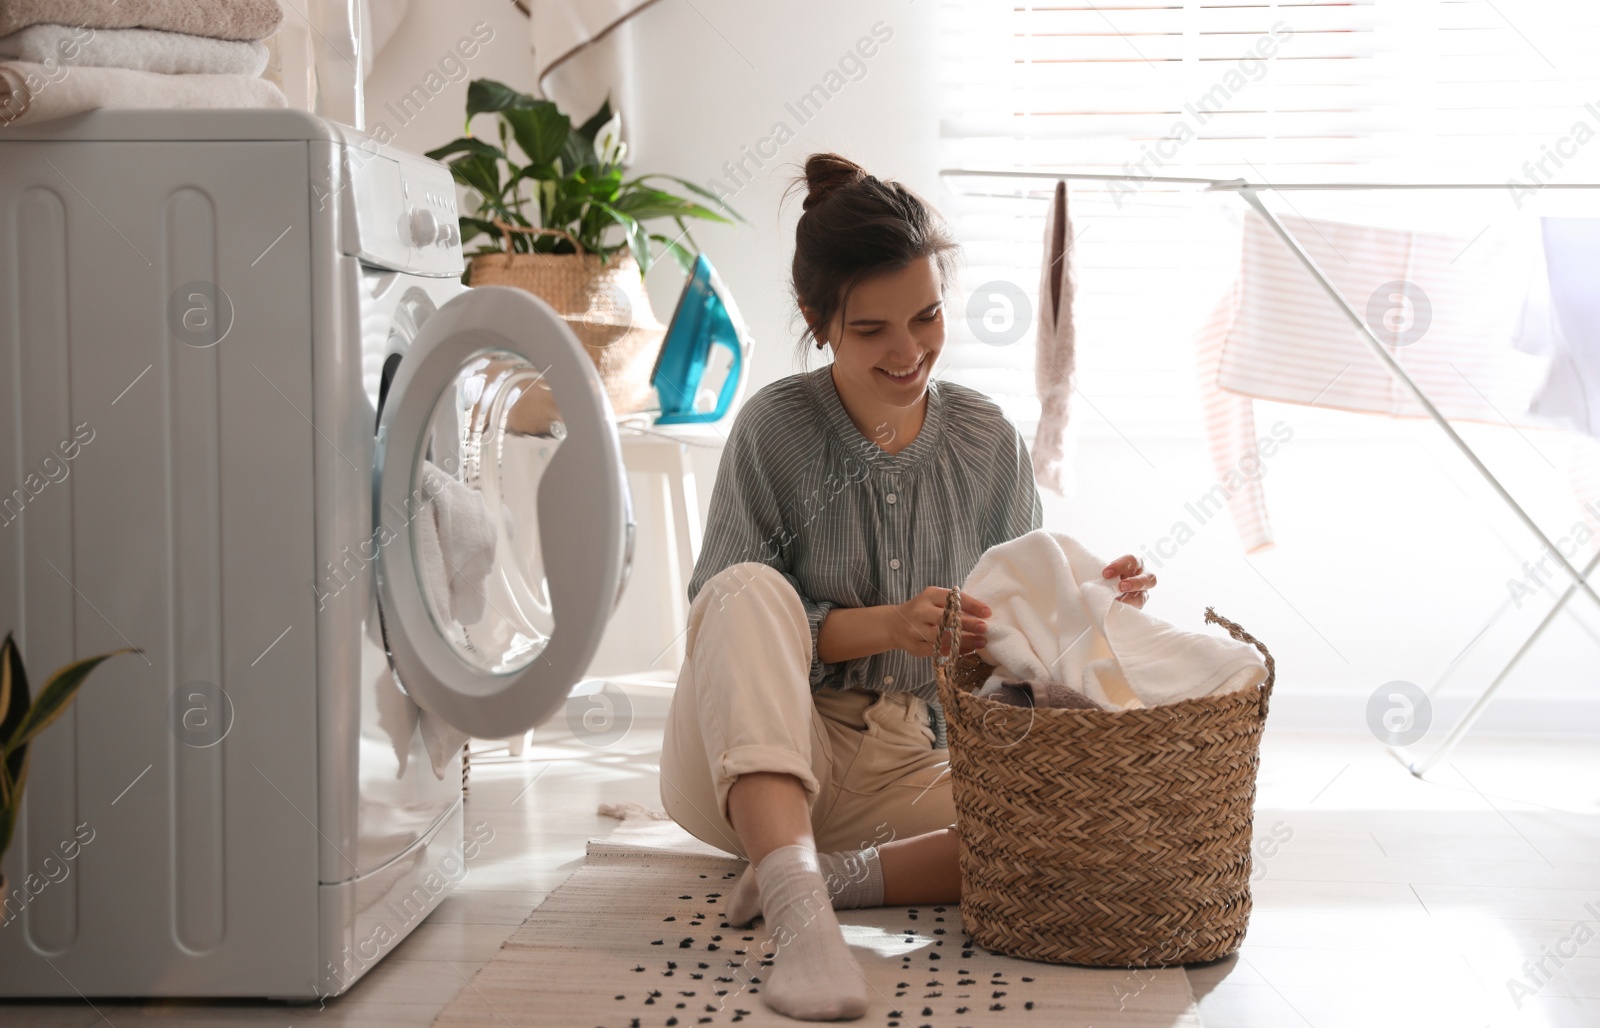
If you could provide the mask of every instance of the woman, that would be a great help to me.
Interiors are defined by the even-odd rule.
[[[1025,443],[997,406],[975,390],[931,377],[945,340],[944,298],[958,248],[929,206],[899,183],[879,180],[837,154],[810,156],[792,269],[795,298],[817,348],[832,347],[832,364],[769,384],[750,397],[734,421],[712,493],[706,538],[692,577],[686,655],[664,733],[660,787],[665,808],[690,834],[751,861],[729,901],[728,921],[740,926],[763,914],[778,953],[758,989],[768,1006],[800,1020],[849,1019],[865,1013],[867,986],[839,931],[834,907],[955,902],[960,897],[955,819],[931,659],[948,588],[966,578],[985,549],[1042,526],[1042,509]],[[1101,572],[1118,580],[1122,600],[1141,607],[1156,579],[1126,555]],[[983,648],[988,606],[963,594],[962,652]]]

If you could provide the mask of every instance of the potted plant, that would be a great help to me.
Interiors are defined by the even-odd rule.
[[[590,119],[577,126],[552,101],[539,99],[492,80],[478,79],[468,84],[465,136],[429,152],[428,156],[447,162],[456,181],[476,194],[476,207],[459,221],[462,243],[483,237],[462,280],[470,285],[501,284],[527,289],[546,301],[569,324],[595,361],[616,413],[646,410],[656,401],[648,381],[666,329],[653,315],[642,279],[653,263],[655,243],[689,273],[698,251],[685,220],[696,219],[732,224],[733,220],[694,199],[656,187],[656,180],[668,180],[742,221],[746,220],[712,193],[685,179],[660,173],[625,178],[626,146],[620,139],[621,118],[607,99]],[[472,119],[481,114],[493,115],[499,145],[473,135]],[[668,218],[679,228],[675,236],[649,230],[646,223]]]
[[[46,682],[36,701],[31,702],[25,669],[12,635],[8,633],[0,650],[0,862],[4,857],[12,837],[27,777],[29,746],[38,735],[64,713],[81,685],[100,663],[119,653],[139,652],[135,649],[121,649],[66,665],[54,672]],[[0,905],[8,894],[5,873],[0,869]]]

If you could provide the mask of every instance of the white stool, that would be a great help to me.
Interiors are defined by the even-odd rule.
[[[625,422],[618,426],[622,452],[627,470],[651,476],[651,490],[664,516],[660,529],[667,544],[663,549],[671,556],[665,562],[665,588],[669,595],[666,608],[669,625],[681,627],[687,622],[687,589],[700,548],[702,532],[697,483],[690,447],[719,449],[726,439],[719,425],[696,425],[646,426]],[[668,665],[674,678],[685,656],[684,635],[676,631],[670,645]]]

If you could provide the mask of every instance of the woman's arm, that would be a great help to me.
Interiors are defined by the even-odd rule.
[[[827,663],[848,660],[892,650],[903,650],[914,656],[933,655],[949,589],[929,587],[903,604],[853,608],[836,607],[827,612],[818,632],[816,650],[821,660]],[[961,653],[971,652],[986,645],[986,619],[993,613],[988,606],[963,591],[962,598]]]
[[[816,653],[823,663],[831,664],[876,654],[897,648],[894,644],[890,619],[897,616],[897,609],[891,605],[854,608],[836,607],[827,612],[817,636]]]

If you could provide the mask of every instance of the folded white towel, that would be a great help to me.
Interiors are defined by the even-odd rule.
[[[1118,600],[1114,580],[1100,577],[1106,563],[1066,534],[1037,530],[987,550],[960,588],[992,608],[985,647],[979,655],[997,669],[981,691],[994,691],[1002,680],[1051,680],[1066,683],[1106,709],[1149,707],[1246,688],[1265,681],[1265,662],[1255,647],[1233,638],[1183,630]]]
[[[260,76],[269,59],[268,49],[262,42],[224,40],[175,32],[141,29],[95,29],[77,25],[37,24],[0,38],[0,57],[48,66],[59,64],[71,67],[112,67],[166,74],[204,74]]]
[[[36,123],[100,108],[285,108],[285,96],[277,86],[263,79],[240,75],[196,74],[168,75],[124,69],[38,64],[18,61],[0,64],[0,125],[22,122]]]

